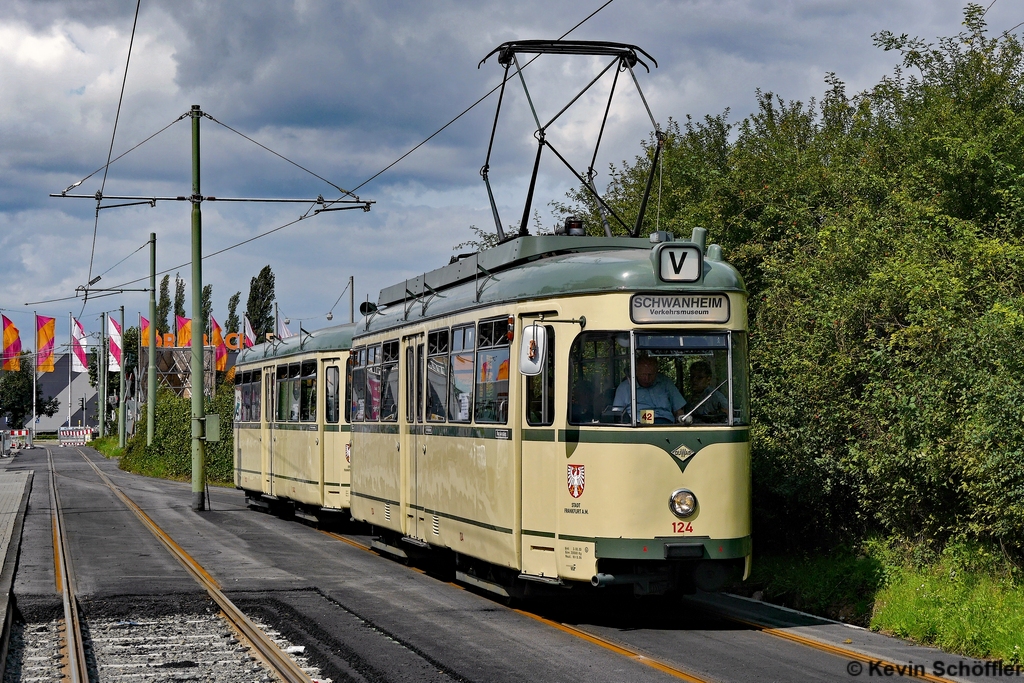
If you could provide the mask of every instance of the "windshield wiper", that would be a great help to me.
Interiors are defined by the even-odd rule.
[[[716,387],[689,412],[680,418],[679,417],[679,422],[685,426],[692,425],[693,421],[692,417],[693,413],[712,397],[718,390],[728,382],[728,378]]]

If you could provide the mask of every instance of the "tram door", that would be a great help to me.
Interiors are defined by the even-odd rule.
[[[423,435],[425,352],[424,336],[420,334],[402,340],[405,345],[403,358],[404,368],[404,394],[405,404],[404,415],[406,424],[400,442],[404,486],[402,494],[405,518],[402,526],[405,534],[412,537],[421,538],[419,531],[418,496],[418,467],[425,443]]]
[[[274,422],[276,418],[276,391],[277,381],[276,368],[271,366],[265,368],[263,373],[265,391],[263,411],[265,418],[263,440],[262,438],[264,459],[262,464],[263,478],[262,492],[269,495],[273,495],[273,455],[275,435],[274,430]]]

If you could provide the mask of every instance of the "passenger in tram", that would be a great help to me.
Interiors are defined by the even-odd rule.
[[[645,356],[638,359],[636,365],[636,395],[637,409],[643,418],[643,411],[653,411],[653,424],[673,424],[685,414],[686,400],[669,378],[658,372],[658,364],[656,358]],[[630,383],[628,377],[617,388],[613,402],[613,408],[621,409],[624,415],[630,415],[631,393]]]
[[[713,381],[713,373],[710,365],[707,361],[702,360],[692,363],[689,369],[692,405],[698,406],[692,414],[697,421],[708,423],[725,421],[728,414],[728,401],[724,394],[712,385]]]

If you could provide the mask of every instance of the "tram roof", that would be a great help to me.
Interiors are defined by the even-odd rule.
[[[713,244],[703,258],[703,275],[700,281],[686,284],[662,282],[658,277],[650,254],[655,244],[650,239],[562,236],[523,236],[490,249],[466,256],[446,266],[382,290],[378,301],[379,311],[358,323],[357,336],[406,324],[417,319],[427,319],[494,304],[588,294],[643,291],[652,292],[746,292],[742,277],[733,266],[720,259],[721,249]],[[408,322],[404,318],[405,307],[409,307]],[[420,316],[425,301],[426,313]],[[691,243],[688,239],[676,243]]]
[[[348,323],[308,332],[301,332],[293,337],[273,342],[264,342],[239,352],[235,365],[257,362],[264,359],[277,359],[320,351],[329,351],[346,350],[351,348],[353,335],[356,330],[356,324]]]

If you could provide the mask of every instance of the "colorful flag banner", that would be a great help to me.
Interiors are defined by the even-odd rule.
[[[148,347],[149,343],[149,327],[150,323],[146,318],[140,315],[140,333],[141,345]]]
[[[2,316],[3,334],[3,370],[16,371],[20,371],[20,359],[21,347],[20,334],[18,328],[6,316]]]
[[[277,324],[277,337],[281,339],[286,339],[294,336],[294,332],[293,334],[288,327],[280,317],[278,317]]]
[[[72,368],[73,372],[80,373],[87,372],[88,367],[88,363],[86,351],[86,336],[83,326],[77,319],[73,319],[72,332],[72,342],[73,346],[72,363]]]
[[[191,323],[191,319],[180,316],[176,316],[177,328],[177,347],[186,347],[191,345],[192,336]]]
[[[227,369],[228,352],[221,328],[215,319],[211,316],[212,341],[215,351],[215,369],[222,372]]]
[[[246,349],[255,345],[256,336],[252,326],[247,316],[244,315],[244,346]]]
[[[108,330],[109,352],[108,371],[115,372],[120,372],[122,363],[122,332],[120,324],[112,317],[108,317]]]
[[[36,369],[41,372],[54,372],[54,348],[55,326],[55,318],[35,315],[36,323],[37,335],[36,346],[37,351],[36,364]]]

